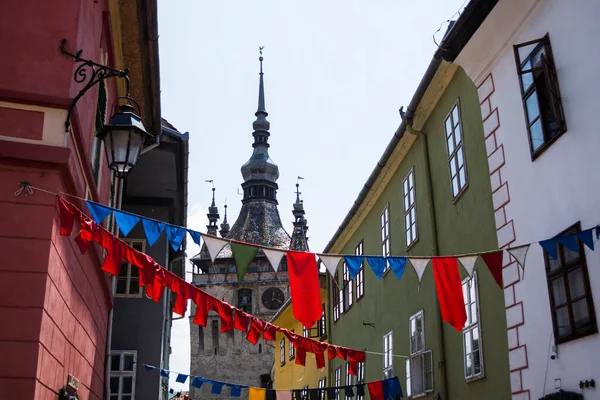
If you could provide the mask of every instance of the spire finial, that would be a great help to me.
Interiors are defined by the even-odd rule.
[[[304,178],[299,176],[297,177],[296,190],[296,203],[299,204],[301,203],[300,196],[301,192],[299,190],[299,180],[303,180]]]
[[[263,74],[262,65],[262,63],[264,59],[262,55],[262,52],[264,48],[264,46],[260,46],[259,49],[260,57],[259,55],[260,67],[260,74]]]
[[[260,74],[259,93],[259,97],[257,114],[261,112],[266,114],[265,101],[264,94],[263,71],[263,59],[262,52],[264,48],[264,46],[260,46],[259,49],[260,57],[259,55],[260,69]]]

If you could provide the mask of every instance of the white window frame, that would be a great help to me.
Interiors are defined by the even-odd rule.
[[[284,366],[286,364],[285,351],[285,338],[281,338],[280,341],[280,366]]]
[[[135,400],[136,375],[137,351],[138,350],[112,350],[108,361],[110,366],[109,383],[109,389],[110,387],[110,378],[119,378],[119,390],[115,398],[115,393],[109,393],[108,399],[113,400],[121,400],[123,395],[131,396],[131,400]],[[132,390],[131,394],[127,393],[122,393],[122,384],[123,378],[128,378],[132,377]],[[124,361],[126,355],[132,355],[134,364],[131,371],[124,369]],[[119,371],[112,371],[112,358],[117,356],[119,357]]]
[[[332,282],[332,292],[331,290],[332,296],[333,318],[334,323],[336,323],[340,318],[342,312],[340,308],[340,303],[339,298],[335,295],[339,296],[339,293],[337,288],[338,278],[338,273],[336,272],[334,276],[334,280]]]
[[[463,356],[465,380],[469,382],[483,378],[485,376],[484,369],[484,364],[480,316],[477,273],[475,271],[472,278],[468,277],[462,281],[463,294],[465,301],[465,307],[467,315],[467,320],[462,331],[463,341]],[[475,357],[479,358],[480,371],[476,374],[473,373],[469,374],[467,370],[467,359],[471,357],[471,364],[474,371]],[[479,338],[478,350],[473,350],[473,332],[477,331]],[[467,344],[470,340],[470,352],[467,351]],[[478,351],[478,356],[474,355],[475,351]],[[473,304],[475,307],[475,312],[473,312]],[[474,313],[475,320],[472,318]],[[470,289],[473,288],[472,293]]]
[[[317,324],[317,327],[319,338],[324,338],[327,336],[327,332],[326,321],[327,321],[326,316],[326,305],[324,302],[322,305],[322,315]]]
[[[406,383],[407,397],[421,397],[433,391],[433,358],[431,350],[426,350],[425,341],[425,332],[424,311],[420,310],[409,318],[409,331],[410,357],[405,361]],[[419,384],[419,386],[415,385],[415,381],[419,376],[422,380]],[[416,387],[422,388],[422,392],[414,393]],[[420,321],[421,331],[419,332],[417,328],[417,321]],[[420,368],[420,374],[417,374],[417,368]],[[429,369],[426,369],[428,359]],[[426,388],[428,383],[430,383],[430,387]],[[430,381],[426,380],[430,375]]]
[[[350,361],[347,361],[346,364],[346,375],[345,386],[352,386],[353,384],[353,377],[350,373]],[[351,400],[352,398],[348,396],[344,396],[346,400]]]
[[[295,348],[292,341],[289,341],[288,346],[289,355],[288,359],[290,360],[293,360],[295,357]],[[292,330],[292,333],[294,333],[294,330]]]
[[[390,206],[388,202],[380,215],[381,244],[382,256],[390,256],[390,249],[391,245],[390,234]],[[389,269],[389,264],[388,266],[386,262],[386,270]]]
[[[446,146],[448,157],[448,163],[451,193],[454,200],[458,199],[468,186],[468,180],[464,150],[464,132],[462,123],[460,103],[458,98],[444,120],[444,125]],[[454,185],[455,179],[457,184],[456,189]],[[458,140],[456,137],[458,131]],[[461,169],[463,173],[461,176]]]
[[[116,276],[113,282],[114,282],[113,291],[114,297],[127,298],[141,298],[143,295],[143,288],[140,283],[140,275],[138,267],[129,263],[122,261],[121,266],[121,270],[126,269],[127,273],[126,277]],[[141,245],[141,250],[137,249],[143,253],[147,252],[146,251],[146,239],[132,239],[122,238],[123,241],[130,246],[135,248],[136,245]],[[131,279],[131,271],[135,268],[138,273],[138,285],[139,289],[137,294],[129,294],[130,289]],[[126,279],[126,293],[117,293],[118,281],[124,278]]]
[[[406,248],[410,248],[418,239],[417,213],[416,210],[416,184],[415,179],[414,168],[413,166],[404,179],[402,184],[403,192],[404,225],[405,227],[405,242]]]
[[[386,333],[383,337],[383,374],[382,372],[383,379],[391,378],[394,376],[393,369],[393,347],[394,349],[393,340],[393,330]]]
[[[334,387],[339,388],[341,385],[341,367],[339,367],[335,369],[334,376]],[[336,393],[336,397],[335,395],[336,400],[340,400],[340,391],[339,389],[335,389]]]
[[[363,362],[358,362],[357,379],[357,384],[364,384],[365,382],[365,363]],[[364,396],[359,396],[357,393],[357,400],[364,400]]]
[[[350,277],[349,270],[345,261],[343,264],[343,290],[345,299],[344,300],[345,311],[348,311],[352,306],[354,301],[353,296],[353,281]]]
[[[319,395],[320,400],[325,400],[325,395],[326,381],[326,377],[323,377],[318,381]]]
[[[361,267],[357,275],[356,280],[356,300],[357,302],[364,297],[365,293],[364,270],[364,259],[362,264],[361,262]],[[362,239],[358,244],[355,249],[355,255],[360,256],[364,255],[364,242]]]

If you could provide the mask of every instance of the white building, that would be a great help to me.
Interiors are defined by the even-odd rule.
[[[571,229],[589,229],[600,223],[600,191],[598,173],[600,142],[600,99],[600,52],[597,41],[600,36],[600,0],[499,0],[487,18],[461,52],[447,57],[462,66],[478,87],[490,170],[498,240],[500,247],[512,247],[553,237]],[[600,388],[580,387],[580,382],[593,379],[600,384],[600,337],[597,326],[600,307],[600,251],[590,251],[582,243],[579,254],[561,247],[559,261],[550,260],[536,243],[528,251],[524,275],[513,258],[506,259],[503,272],[513,399],[537,399],[560,390],[582,393],[585,398],[600,399]]]

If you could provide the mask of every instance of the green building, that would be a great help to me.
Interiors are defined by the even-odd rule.
[[[476,87],[459,66],[441,61],[439,51],[434,57],[404,116],[403,121],[348,215],[326,249],[326,253],[407,256],[451,255],[496,249],[497,243],[486,150],[480,107]],[[460,267],[468,319],[462,333],[442,321],[431,264],[426,268],[420,284],[413,267],[408,262],[401,280],[387,269],[380,281],[365,263],[355,280],[350,280],[345,265],[339,264],[335,278],[329,280],[330,342],[379,354],[368,353],[365,365],[359,365],[359,377],[348,376],[347,364],[337,358],[330,363],[330,382],[334,387],[398,376],[406,397],[453,399],[511,399],[503,289],[499,288],[483,261],[479,258],[472,278]],[[444,49],[451,49],[474,27],[461,27],[460,20],[446,36]]]

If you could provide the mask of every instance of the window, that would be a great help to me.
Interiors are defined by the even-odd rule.
[[[289,360],[291,360],[295,358],[295,349],[293,344],[292,341],[289,341]],[[292,330],[292,333],[294,333],[294,330]]]
[[[213,349],[215,355],[218,354],[219,344],[219,320],[214,318],[211,322],[211,330]]]
[[[136,376],[135,371],[135,364],[137,361],[137,351],[133,350],[129,351],[122,351],[111,351],[110,362],[110,387],[109,400],[131,400],[135,398],[135,380]]]
[[[360,384],[364,384],[365,382],[365,364],[364,362],[360,362],[358,363],[357,376],[357,383]],[[363,400],[365,396],[358,396],[357,394],[357,400]]]
[[[390,226],[389,215],[389,204],[387,204],[380,217],[381,223],[381,247],[383,256],[390,256],[390,229],[389,224]],[[386,269],[390,267],[386,267]]]
[[[341,367],[339,367],[335,369],[334,378],[334,386],[336,387],[340,387],[341,385]],[[339,389],[336,389],[336,400],[339,400],[340,396],[339,395]]]
[[[346,363],[346,380],[345,385],[348,386],[352,386],[353,384],[353,377],[350,373],[350,363],[348,360]],[[350,400],[352,398],[348,396],[344,396],[346,400]]]
[[[389,331],[383,338],[383,379],[391,378],[394,376],[393,373],[393,331]]]
[[[107,96],[104,82],[100,79],[98,87],[98,91],[97,106],[95,120],[95,132],[97,135],[101,131],[105,124],[107,104]],[[97,186],[99,184],[101,160],[102,142],[95,135],[92,140],[91,163],[94,180]]]
[[[465,373],[465,378],[468,380],[483,377],[483,359],[481,341],[481,333],[479,320],[478,285],[476,271],[472,278],[465,279],[462,283],[463,293],[465,304],[467,319],[463,332],[463,353]]]
[[[318,382],[319,394],[319,400],[325,400],[325,395],[326,381],[326,377],[322,377]]]
[[[360,300],[364,295],[364,262],[363,262],[356,278],[356,301]],[[364,255],[363,248],[363,241],[361,240],[355,249],[355,255]]]
[[[138,298],[142,297],[142,288],[139,284],[139,272],[138,267],[123,261],[121,267],[119,274],[115,282],[115,297],[121,297]],[[145,253],[145,247],[146,241],[141,239],[123,239],[123,241],[142,253]]]
[[[247,313],[250,314],[252,313],[252,291],[249,289],[242,289],[238,290],[238,308]]]
[[[306,328],[303,325],[303,337],[308,338],[310,338],[310,330]]]
[[[322,339],[326,338],[326,312],[326,308],[325,304],[322,304],[322,315],[318,322],[317,328],[318,330],[319,338]]]
[[[280,341],[280,350],[279,348],[280,354],[280,364],[281,366],[285,365],[285,338],[281,338]]]
[[[433,365],[432,352],[429,350],[425,350],[425,340],[423,311],[422,310],[410,317],[409,322],[410,346],[410,356],[405,363],[407,396],[415,396],[424,394],[433,391]]]
[[[344,307],[345,305],[344,312],[350,309],[353,303],[353,282],[350,276],[349,271],[345,262],[344,261],[343,268],[343,285]]]
[[[514,46],[515,55],[525,115],[531,154],[534,159],[557,138],[566,131],[566,126],[555,66],[548,34],[542,38]]]
[[[302,400],[308,400],[308,385],[307,385],[302,388],[301,395]]]
[[[544,253],[555,340],[557,344],[562,343],[598,332],[597,328],[592,296],[583,244],[577,240],[578,251],[574,251],[562,245],[558,244],[558,258],[554,260]],[[575,233],[581,231],[578,223],[562,233],[559,236]]]
[[[467,185],[467,180],[463,142],[462,128],[459,101],[457,100],[448,116],[446,117],[444,126],[446,138],[450,176],[452,197],[455,199],[460,195]],[[413,203],[414,201],[414,192],[413,194]]]
[[[416,201],[415,196],[414,173],[414,168],[410,170],[403,182],[403,195],[405,228],[406,246],[408,249],[417,239],[417,232],[416,209],[415,205]]]
[[[332,283],[332,291],[331,289],[332,295],[333,315],[334,323],[338,321],[340,317],[340,306],[339,293],[337,289],[338,275],[337,271],[336,271],[333,282]]]

